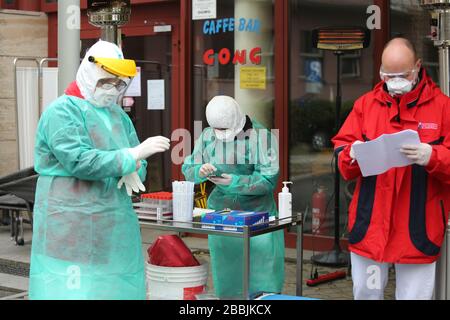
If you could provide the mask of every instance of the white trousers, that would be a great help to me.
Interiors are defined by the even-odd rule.
[[[388,281],[389,263],[379,263],[370,259],[351,253],[353,288],[354,300],[384,300],[384,291]],[[396,284],[396,300],[431,300],[433,296],[435,281],[436,263],[430,264],[395,264]]]

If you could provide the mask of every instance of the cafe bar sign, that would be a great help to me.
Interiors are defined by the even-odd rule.
[[[217,62],[222,65],[227,65],[231,63],[235,65],[245,65],[249,63],[256,65],[260,65],[262,61],[261,55],[262,51],[261,47],[255,47],[250,49],[237,49],[233,51],[228,48],[223,48],[217,51],[213,49],[207,49],[203,55],[203,61],[205,65],[213,65]],[[205,36],[231,32],[243,32],[261,34],[261,23],[259,19],[232,18],[214,19],[205,20],[203,24],[203,33]]]

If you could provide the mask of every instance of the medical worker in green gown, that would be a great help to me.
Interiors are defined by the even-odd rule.
[[[119,47],[109,42],[99,41],[89,49],[77,72],[76,79],[61,96],[46,109],[39,122],[35,147],[35,170],[40,174],[37,184],[35,201],[29,293],[30,299],[142,299],[146,297],[144,266],[141,244],[140,230],[137,217],[132,208],[131,193],[145,190],[142,183],[146,175],[146,158],[169,149],[170,141],[162,136],[149,138],[141,144],[130,119],[117,103],[119,98],[124,94],[132,78],[136,73],[135,61],[125,59]]]
[[[243,114],[238,103],[233,98],[226,96],[217,96],[210,101],[206,109],[206,117],[210,127],[206,128],[195,144],[193,154],[186,158],[182,170],[187,180],[200,184],[208,180],[214,183],[215,187],[208,199],[208,208],[216,210],[229,209],[251,211],[267,211],[272,216],[276,216],[277,212],[273,194],[279,177],[278,146],[276,137],[255,120]],[[251,239],[250,275],[250,294],[261,292],[281,293],[284,280],[284,239],[283,230]],[[242,239],[219,236],[209,236],[208,240],[210,249],[214,287],[218,298],[239,298],[242,294],[242,272],[243,246]]]

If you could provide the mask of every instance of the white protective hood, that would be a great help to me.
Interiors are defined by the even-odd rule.
[[[76,79],[77,84],[82,94],[86,100],[93,100],[94,92],[99,79],[115,77],[87,59],[91,56],[105,58],[124,59],[123,52],[116,44],[100,40],[92,46],[87,52],[77,72]]]
[[[227,129],[228,133],[228,138],[225,140],[233,140],[243,129],[245,125],[246,121],[246,116],[242,112],[240,107],[236,100],[231,97],[227,96],[215,96],[208,104],[206,110],[206,116],[208,123],[212,128]],[[216,136],[220,133],[216,131]]]

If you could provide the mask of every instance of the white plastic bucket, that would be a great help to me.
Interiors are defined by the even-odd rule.
[[[206,292],[206,287],[208,279],[208,264],[203,264],[199,266],[191,267],[162,267],[153,265],[146,263],[147,296],[148,300],[195,300],[195,295]]]

